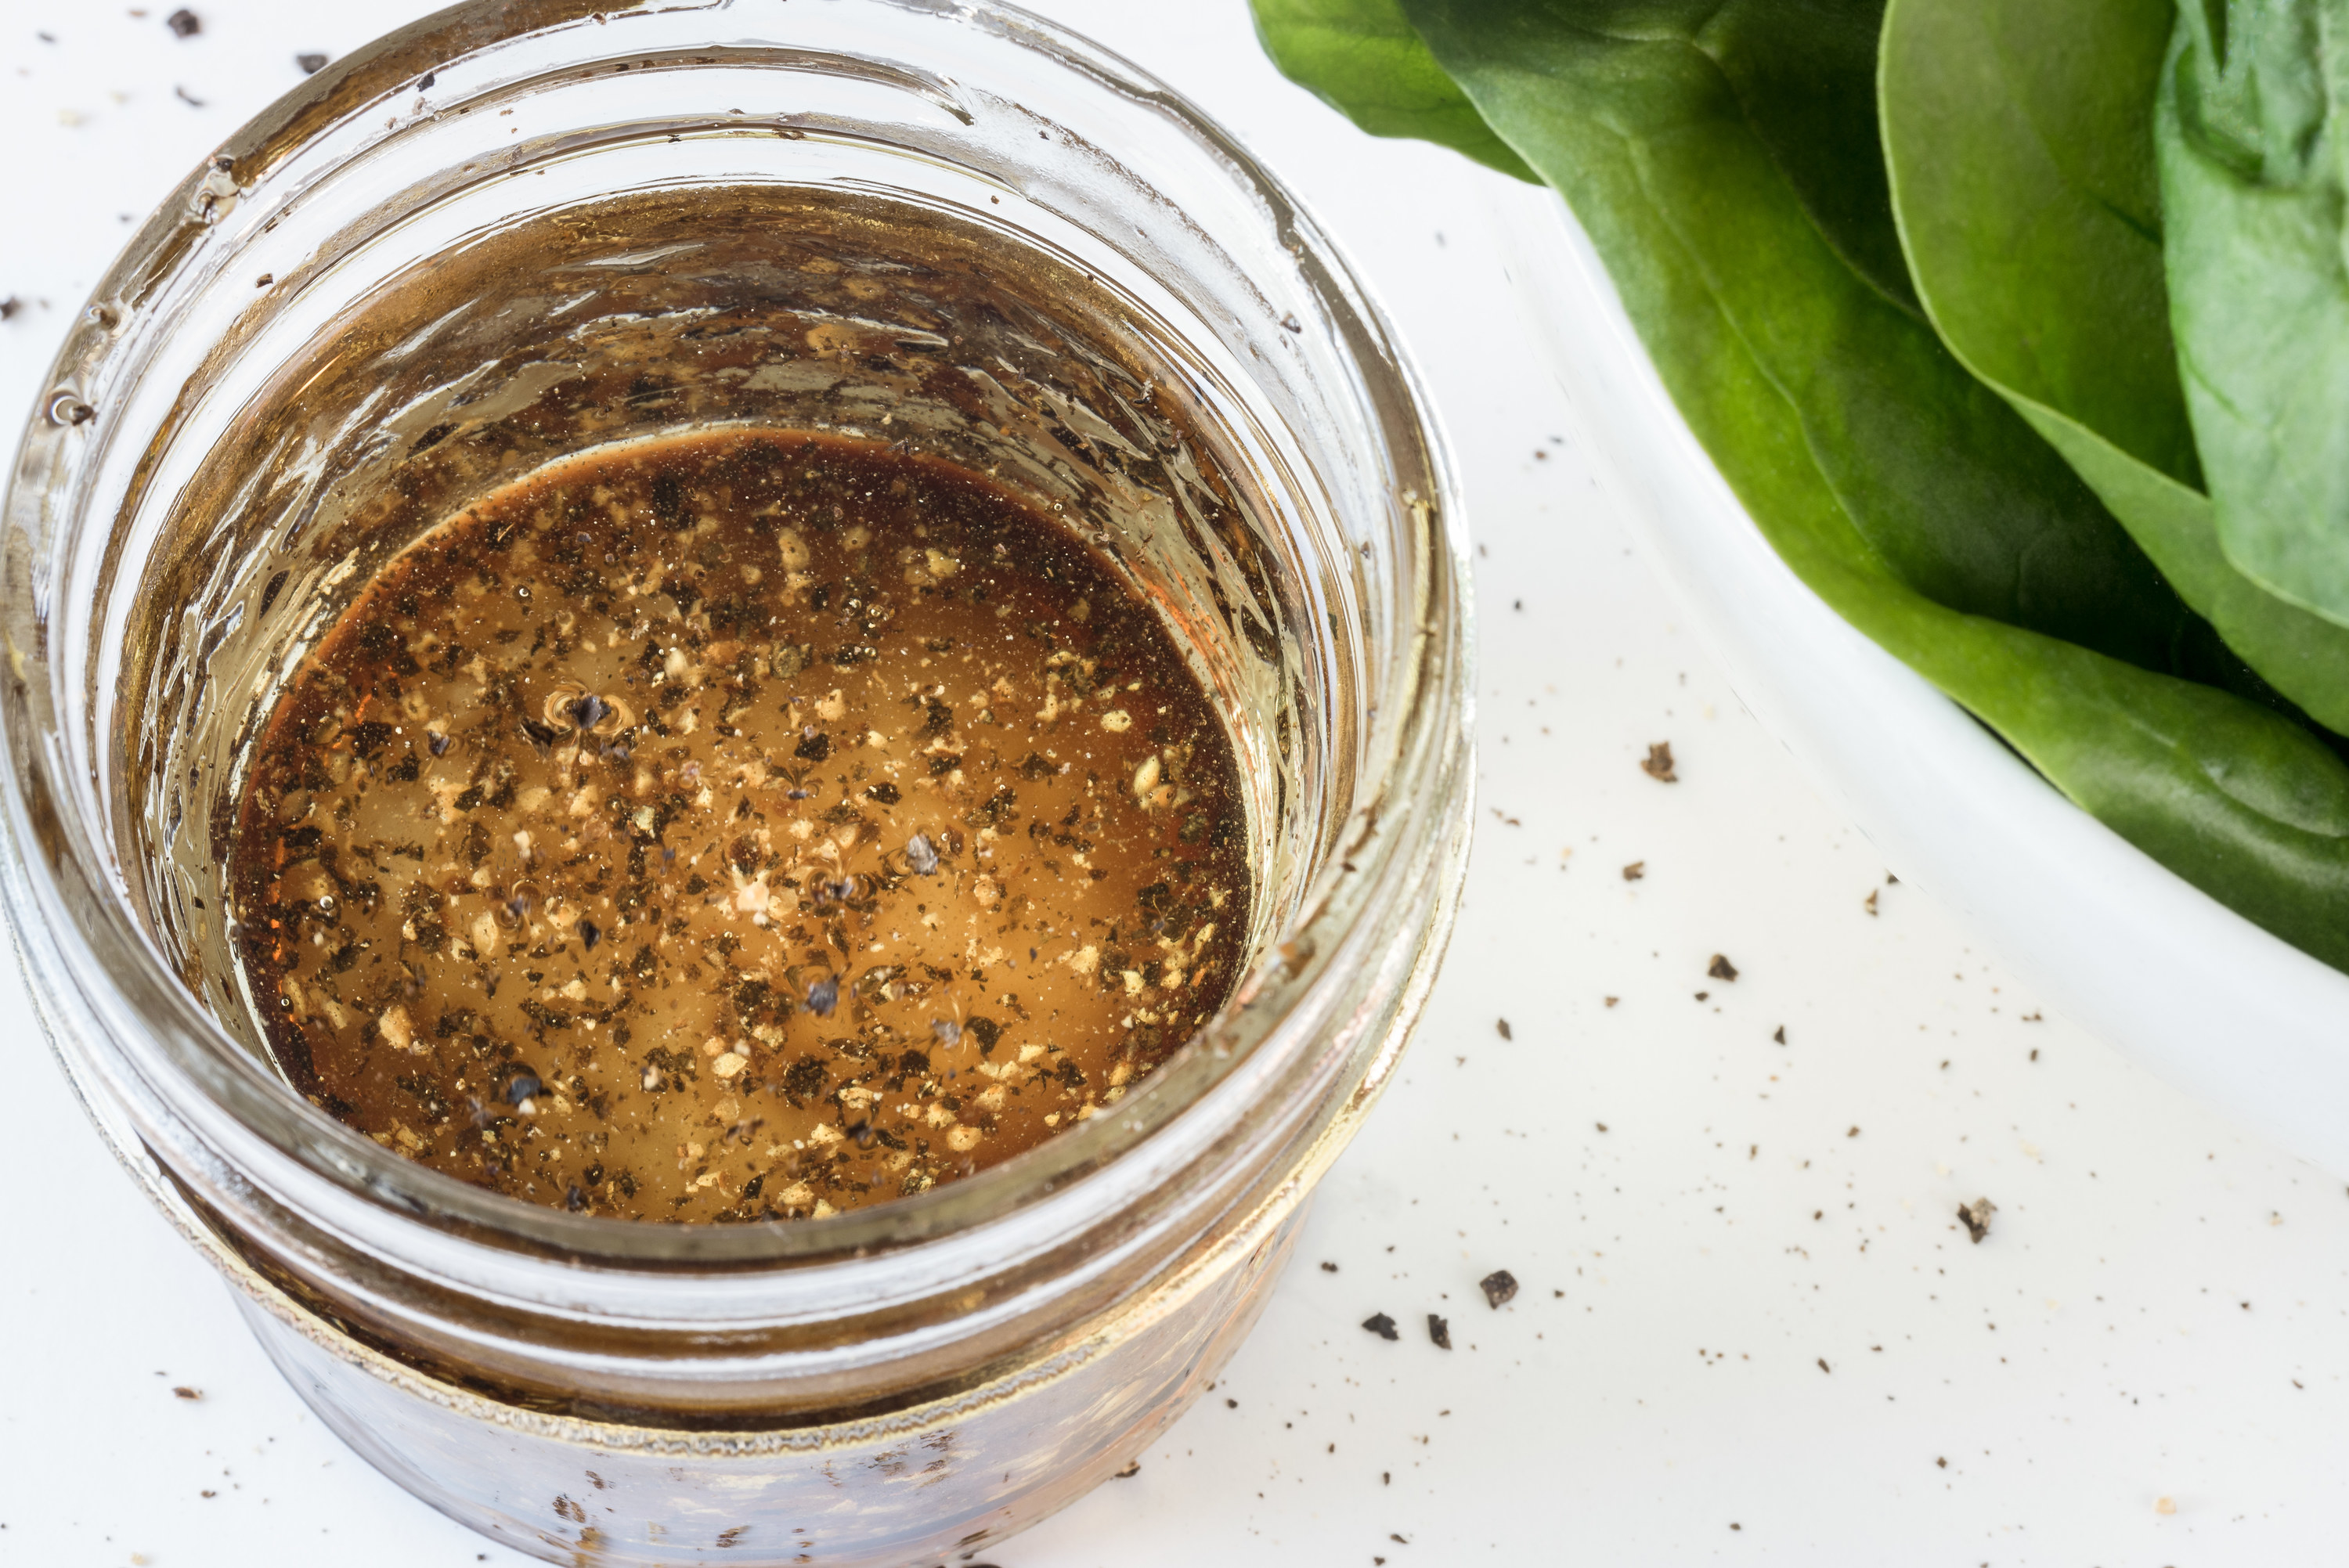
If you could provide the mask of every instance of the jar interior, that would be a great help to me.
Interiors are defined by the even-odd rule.
[[[558,158],[550,189],[517,205],[511,178],[452,191],[321,253],[286,280],[270,280],[184,418],[163,425],[141,471],[185,478],[140,509],[111,566],[96,676],[113,696],[105,714],[111,823],[133,918],[234,1047],[267,1060],[259,1006],[234,956],[228,851],[256,735],[301,658],[383,566],[473,501],[559,459],[612,444],[728,428],[817,431],[886,441],[992,476],[1066,522],[1172,634],[1224,720],[1244,781],[1253,895],[1247,950],[1251,959],[1295,920],[1341,825],[1360,741],[1361,557],[1299,475],[1209,330],[1176,294],[999,215],[999,194],[952,199],[858,182],[680,177],[666,138],[606,148],[592,170]],[[631,160],[663,174],[631,185]]]

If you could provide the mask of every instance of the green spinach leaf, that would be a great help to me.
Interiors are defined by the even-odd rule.
[[[1912,314],[1919,305],[1894,222],[1885,164],[1877,145],[1876,60],[1885,0],[1729,0],[1693,5],[1666,4],[1609,6],[1607,26],[1622,35],[1681,33],[1719,69],[1759,143],[1767,152],[1823,239],[1872,287]]]
[[[1415,138],[1444,145],[1511,176],[1538,184],[1538,178],[1484,121],[1463,92],[1442,70],[1401,10],[1399,0],[1253,0],[1253,15],[1259,40],[1276,67],[1373,136]]]
[[[1618,0],[1405,0],[1406,15],[1486,121],[1566,197],[1591,235],[1677,404],[1781,556],[1842,615],[1991,724],[2074,799],[2186,878],[2325,961],[2349,967],[2349,769],[2297,724],[2219,690],[2145,669],[2146,607],[2175,603],[2098,536],[2110,520],[2070,499],[2071,471],[1912,319],[1863,283],[1823,236],[1707,46],[1720,5]]]
[[[1869,545],[1908,585],[1949,608],[2030,628],[2157,670],[2175,671],[2207,634],[2074,472],[2016,414],[1951,357],[1930,325],[1889,301],[1842,259],[1798,194],[1849,165],[1855,146],[1878,165],[1870,62],[1831,54],[1821,61],[1857,73],[1863,91],[1828,95],[1859,115],[1842,136],[1764,138],[1754,128],[1774,115],[1739,88],[1775,77],[1722,60],[1767,28],[1733,24],[1749,12],[1775,13],[1773,0],[1405,0],[1406,12],[1488,122],[1563,194],[1591,233],[1651,350],[1677,315],[1641,295],[1666,240],[1697,272],[1803,426],[1810,458]],[[1843,7],[1852,26],[1873,19],[1868,5]],[[1878,220],[1887,242],[1898,245],[1889,205]]]
[[[1878,77],[1884,149],[1901,238],[1925,308],[1952,353],[2009,401],[2084,477],[2187,601],[2275,689],[2332,729],[2349,732],[2349,631],[2271,594],[2226,561],[2201,480],[2169,327],[2153,142],[2154,99],[2175,15],[2169,0],[1892,0],[1886,17]]]
[[[2223,551],[2238,568],[2281,596],[2344,625],[2349,622],[2349,271],[2343,252],[2349,236],[2349,75],[2338,63],[2349,51],[2349,0],[2194,0],[2180,6],[2172,54],[2161,77],[2156,124],[2171,311],[2186,397]]]
[[[2201,483],[2170,336],[2153,137],[2154,97],[2174,17],[2172,0],[1892,0],[1884,26],[1878,79],[1884,151],[1906,254],[1934,324],[1969,366],[2012,395],[2059,413],[2189,488]]]

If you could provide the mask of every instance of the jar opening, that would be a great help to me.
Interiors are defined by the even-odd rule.
[[[31,434],[12,500],[7,614],[39,667],[9,700],[15,823],[35,856],[16,918],[54,922],[86,1002],[119,1038],[146,1037],[136,1069],[177,1114],[366,1202],[481,1242],[643,1265],[833,1258],[937,1238],[996,1220],[1139,1154],[1188,1161],[1243,1130],[1251,1091],[1309,1060],[1344,966],[1376,946],[1363,922],[1423,872],[1415,792],[1447,791],[1465,711],[1457,531],[1440,506],[1447,478],[1377,321],[1287,198],[1216,133],[1114,60],[1004,11],[975,22],[1012,82],[986,91],[823,45],[824,12],[802,40],[689,53],[681,11],[574,19],[521,7],[496,38],[431,23],[342,64],[188,187],[184,218],[153,225],[105,285],[114,324],[68,346],[67,379],[99,418]],[[1063,1138],[948,1188],[802,1226],[644,1227],[529,1209],[409,1164],[297,1100],[262,1055],[229,944],[223,871],[241,764],[273,688],[358,583],[452,510],[570,449],[548,432],[565,422],[574,443],[751,425],[902,439],[1008,482],[1069,520],[1162,615],[1226,717],[1246,786],[1255,889],[1247,975],[1221,1016],[1144,1088]],[[1013,89],[1045,63],[1110,83],[1100,112],[1149,119],[1160,140],[1108,150],[1115,126],[1055,119]],[[580,379],[635,356],[643,386],[575,407]],[[751,363],[718,347],[749,336],[768,347]],[[1210,1099],[1226,1126],[1192,1126]]]

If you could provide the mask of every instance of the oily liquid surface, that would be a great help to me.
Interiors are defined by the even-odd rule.
[[[297,1089],[391,1150],[502,1193],[611,1217],[698,1222],[801,1217],[913,1193],[1032,1146],[1117,1099],[1219,1006],[1235,975],[1249,898],[1238,780],[1226,733],[1163,627],[1061,527],[970,472],[869,443],[781,432],[682,437],[569,460],[485,500],[396,561],[318,644],[269,719],[250,775],[231,866],[243,965],[273,1049]]]

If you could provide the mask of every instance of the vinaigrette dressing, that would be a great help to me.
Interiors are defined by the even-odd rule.
[[[1168,631],[1064,526],[977,473],[874,443],[796,432],[732,430],[626,445],[563,460],[485,498],[419,542],[370,583],[302,664],[264,727],[243,792],[230,863],[245,977],[274,1056],[301,1093],[390,1150],[504,1194],[604,1216],[693,1222],[805,1217],[917,1192],[1019,1152],[1111,1106],[1216,1010],[1233,980],[1250,895],[1239,781],[1226,729]]]

